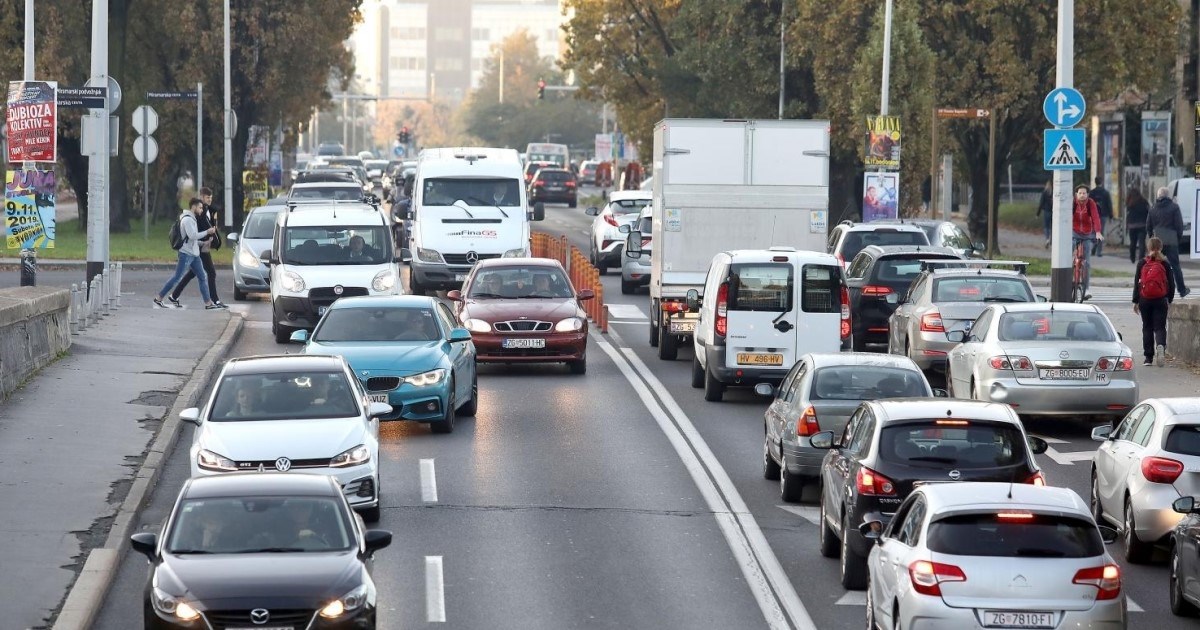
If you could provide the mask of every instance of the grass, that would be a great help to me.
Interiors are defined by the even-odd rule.
[[[1029,263],[1026,274],[1032,276],[1051,276],[1051,264],[1049,259],[1039,258],[1022,258]],[[1093,265],[1091,269],[1091,276],[1097,278],[1128,278],[1130,274],[1099,268]]]
[[[143,238],[142,223],[140,219],[131,220],[131,229],[129,233],[110,232],[109,259],[114,262],[174,262],[178,254],[169,246],[168,235],[172,221],[162,220],[150,223],[149,238]],[[55,249],[39,249],[37,255],[40,260],[87,260],[87,234],[79,229],[78,219],[60,222],[56,226]],[[229,242],[223,239],[223,246],[219,251],[213,252],[214,264],[231,264],[233,248]],[[16,251],[8,251],[8,255],[16,255]]]
[[[578,205],[583,208],[594,207],[602,207],[606,204],[603,195],[585,195],[578,198]]]
[[[1029,232],[1042,233],[1042,218],[1036,215],[1037,204],[1029,202],[1021,203],[1001,203],[998,209],[999,221],[1001,225]]]

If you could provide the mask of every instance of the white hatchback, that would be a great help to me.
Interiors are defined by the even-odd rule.
[[[586,208],[586,215],[595,217],[591,226],[590,241],[590,261],[603,275],[609,267],[618,267],[622,265],[625,235],[619,231],[621,226],[634,224],[641,209],[652,204],[652,193],[648,191],[615,191],[610,194],[608,202],[603,208]]]

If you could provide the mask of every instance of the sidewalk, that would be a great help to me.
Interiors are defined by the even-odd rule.
[[[160,311],[140,305],[125,305],[75,337],[70,353],[46,368],[0,405],[0,501],[5,515],[0,524],[0,610],[4,610],[6,628],[44,628],[61,603],[91,549],[104,545],[115,516],[134,485],[134,477],[168,410],[175,404],[176,397],[197,371],[208,375],[214,346],[228,350],[240,329],[241,317],[230,313],[195,310]]]

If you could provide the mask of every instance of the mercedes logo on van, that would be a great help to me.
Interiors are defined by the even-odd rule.
[[[959,470],[956,469],[949,471],[948,475],[951,480],[956,481],[960,479],[961,475]]]
[[[343,286],[339,284],[334,286],[333,289],[334,294],[339,296],[343,294],[344,290]]]
[[[269,610],[260,608],[259,609],[255,609],[250,612],[250,619],[254,624],[259,625],[265,624],[269,621],[270,615]]]
[[[473,265],[477,263],[479,259],[478,253],[474,251],[467,251],[465,258],[466,262]]]
[[[277,471],[282,472],[287,472],[292,466],[292,462],[286,457],[279,457],[275,462],[275,467]]]

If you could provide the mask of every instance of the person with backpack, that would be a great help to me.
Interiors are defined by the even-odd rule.
[[[211,302],[207,277],[200,260],[200,242],[202,238],[207,238],[216,232],[216,227],[210,227],[202,232],[198,230],[197,218],[204,210],[203,202],[198,198],[192,198],[189,203],[189,209],[183,212],[169,232],[169,238],[172,248],[178,251],[176,268],[172,276],[152,300],[155,308],[178,308],[174,305],[163,304],[163,299],[189,269],[198,280],[199,289],[207,310],[214,310],[223,308]]]
[[[1144,360],[1143,365],[1149,366],[1156,362],[1159,367],[1164,366],[1165,358],[1166,330],[1168,309],[1175,296],[1176,291],[1171,266],[1163,252],[1163,242],[1157,237],[1151,237],[1148,242],[1148,255],[1143,259],[1138,261],[1135,273],[1133,296],[1134,312],[1141,314]]]
[[[218,299],[216,283],[216,270],[212,257],[212,251],[220,250],[221,242],[219,231],[213,233],[208,237],[202,237],[199,244],[200,260],[207,275],[207,280],[212,303],[223,308],[228,307]],[[198,232],[204,233],[211,228],[216,228],[218,224],[217,214],[211,205],[213,197],[211,189],[204,187],[200,189],[200,196],[203,206],[202,212],[196,215]],[[181,279],[167,299],[174,307],[183,307],[178,298],[195,275],[189,270]]]

